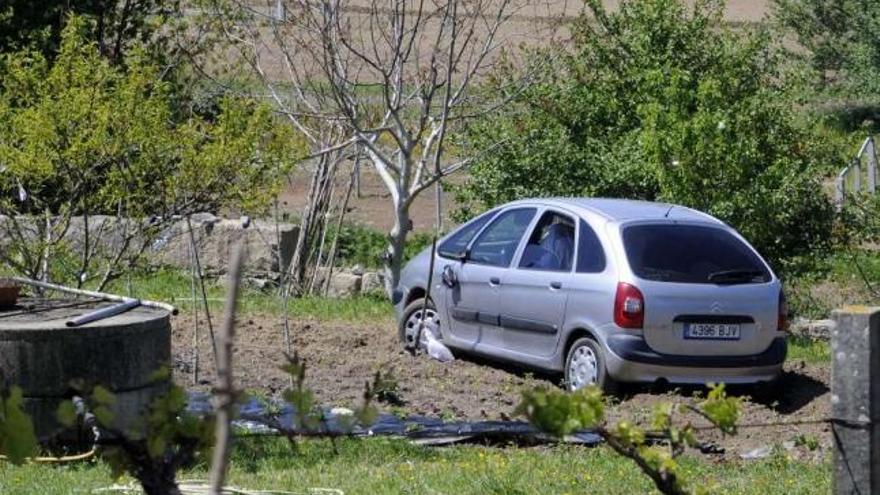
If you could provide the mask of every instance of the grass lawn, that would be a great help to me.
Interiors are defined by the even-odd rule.
[[[288,302],[288,313],[292,319],[302,318],[338,322],[386,322],[393,318],[393,308],[389,302],[379,295],[365,295],[346,299],[334,299],[318,297],[291,298]],[[183,311],[191,311],[193,304],[190,279],[188,272],[170,269],[164,269],[153,272],[133,276],[131,280],[131,296],[171,303]],[[243,294],[239,301],[239,314],[283,314],[284,308],[282,299],[276,291],[262,291],[244,285]],[[226,294],[225,277],[217,280],[205,280],[208,301],[213,315],[220,315]],[[127,279],[120,279],[115,281],[107,288],[106,292],[129,295]],[[196,304],[201,308],[202,303],[200,290],[197,286]]]
[[[295,452],[284,440],[273,438],[241,439],[233,454],[229,484],[244,488],[286,490],[304,494],[315,487],[340,489],[347,494],[548,494],[581,493],[626,494],[651,492],[652,484],[628,460],[617,457],[605,447],[591,448],[568,446],[525,448],[501,448],[461,446],[443,448],[414,446],[402,440],[384,439],[347,440],[339,442],[338,453],[325,441],[304,441]],[[704,458],[685,458],[683,463],[690,480],[702,486],[716,485],[718,493],[759,493],[763,495],[778,493],[828,493],[830,489],[830,464],[787,460],[782,454],[761,461],[716,463]],[[30,465],[18,467],[0,463],[0,493],[12,495],[38,493],[42,495],[83,493],[112,484],[108,467],[100,462],[64,466]],[[180,473],[179,479],[205,479],[208,475],[201,467]],[[127,484],[133,480],[125,478],[118,483]]]
[[[790,336],[789,341],[787,360],[802,360],[808,363],[828,363],[830,366],[831,358],[831,347],[829,342],[818,341],[802,337]]]

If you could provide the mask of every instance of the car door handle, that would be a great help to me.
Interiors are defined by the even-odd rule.
[[[500,285],[501,282],[499,277],[491,277],[489,280],[489,284],[495,286]]]
[[[554,281],[550,283],[550,287],[551,289],[555,289],[557,290],[562,288],[562,283],[557,281]]]

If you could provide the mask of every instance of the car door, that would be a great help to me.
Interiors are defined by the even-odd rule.
[[[447,303],[451,333],[459,345],[475,346],[480,345],[501,346],[500,313],[500,289],[508,275],[511,262],[526,231],[534,218],[537,209],[533,207],[515,207],[499,213],[471,244],[462,257],[461,261],[452,266],[456,282],[447,295]]]
[[[515,266],[506,277],[500,294],[501,308],[500,322],[503,329],[502,339],[504,348],[517,353],[546,358],[554,353],[564,320],[566,309],[568,288],[572,282],[575,247],[576,224],[572,216],[553,209],[548,209],[543,212],[531,231]]]

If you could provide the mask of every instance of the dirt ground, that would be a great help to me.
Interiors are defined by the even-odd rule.
[[[378,370],[392,374],[398,384],[399,405],[380,404],[387,411],[431,415],[451,419],[507,419],[512,416],[522,389],[537,385],[552,386],[559,383],[560,377],[533,374],[516,368],[485,360],[461,355],[452,363],[443,364],[423,356],[412,357],[398,346],[393,322],[381,324],[330,324],[313,322],[297,324],[292,328],[293,348],[308,362],[307,382],[324,406],[352,406],[359,402],[364,384]],[[747,388],[731,391],[743,398],[740,434],[727,438],[712,430],[700,431],[700,439],[711,441],[722,448],[724,457],[735,457],[761,447],[786,445],[786,455],[820,459],[832,447],[828,424],[819,423],[796,426],[779,424],[828,417],[830,410],[829,388],[830,371],[829,367],[790,361],[776,395]],[[235,351],[236,387],[276,398],[287,385],[287,378],[277,367],[284,361],[283,326],[279,317],[253,316],[238,321]],[[608,409],[611,419],[627,419],[639,422],[647,422],[653,405],[662,402],[682,403],[695,401],[694,394],[705,392],[699,388],[675,389],[668,387],[628,386],[618,395],[618,404]],[[174,320],[173,347],[176,381],[198,390],[207,390],[214,372],[206,326],[202,323],[199,350],[201,358],[201,382],[192,386],[191,362],[192,322],[191,316],[181,315]],[[709,426],[704,420],[691,412],[678,417],[699,426]],[[798,444],[818,442],[819,447],[791,446],[799,438]]]

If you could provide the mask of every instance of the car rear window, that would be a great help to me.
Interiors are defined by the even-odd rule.
[[[637,276],[645,280],[685,283],[695,283],[732,284],[769,282],[771,276],[765,265],[746,244],[726,230],[717,227],[674,224],[649,224],[626,227],[623,232],[623,241],[630,267]]]

